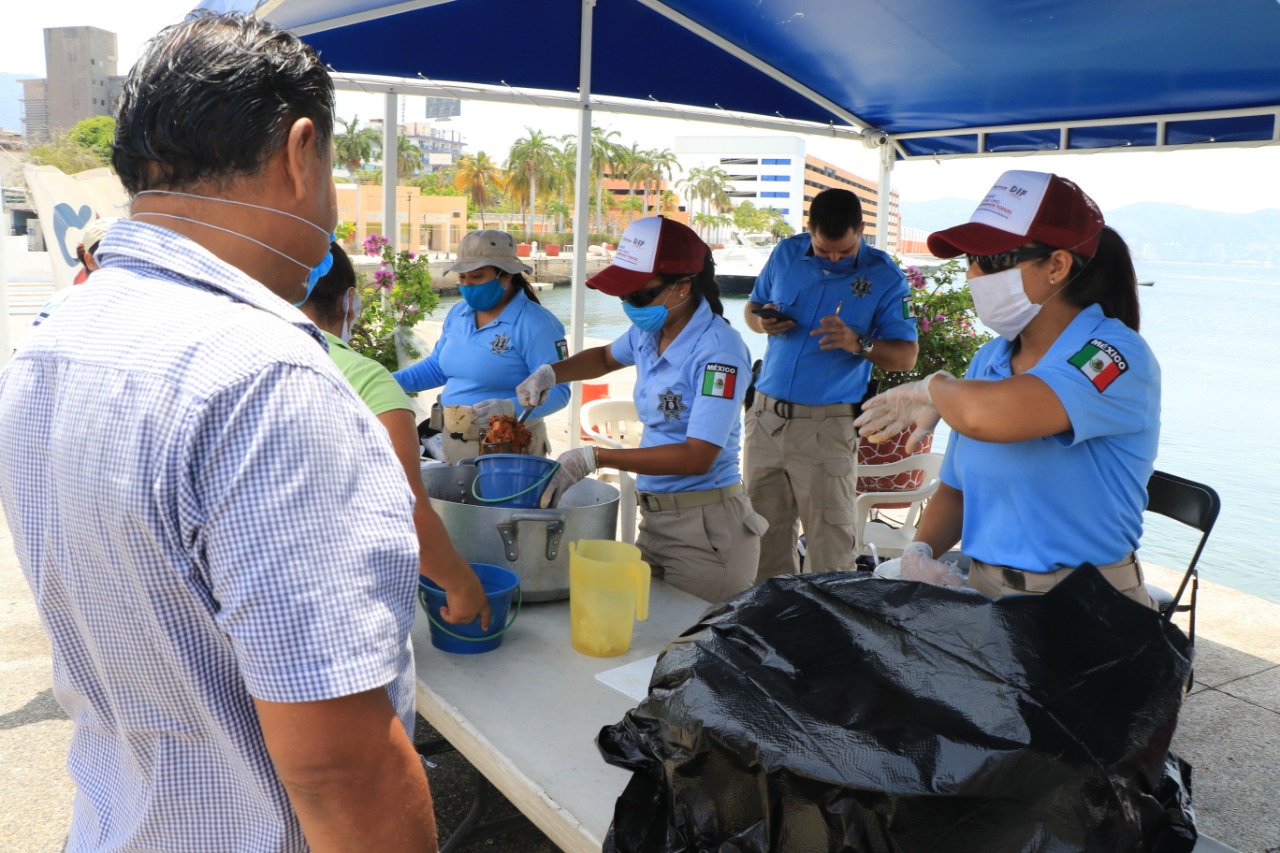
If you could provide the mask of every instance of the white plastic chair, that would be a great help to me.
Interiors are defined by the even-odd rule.
[[[917,488],[900,491],[859,493],[856,497],[855,541],[857,555],[873,555],[883,558],[899,557],[903,550],[915,537],[917,523],[925,501],[935,493],[940,482],[939,471],[944,455],[935,453],[923,453],[890,463],[875,465],[857,465],[858,478],[887,476],[916,470],[925,471],[923,483]],[[873,520],[872,515],[878,505],[909,504],[901,524],[896,527],[882,521]]]
[[[581,409],[581,428],[591,439],[603,447],[617,449],[639,447],[643,424],[631,399],[602,398],[586,402]],[[620,493],[619,505],[621,541],[630,544],[635,543],[637,511],[635,479],[630,473],[613,469],[602,469],[598,476],[602,481],[617,483]]]

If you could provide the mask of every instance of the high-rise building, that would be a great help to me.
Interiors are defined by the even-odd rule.
[[[117,34],[94,27],[80,27],[45,28],[46,79],[20,81],[24,88],[24,126],[26,139],[32,144],[47,142],[53,132],[68,130],[80,121],[97,116],[113,116],[115,99],[119,96],[120,79],[117,73]]]
[[[747,199],[758,208],[771,208],[779,212],[796,233],[807,229],[809,206],[815,196],[824,189],[835,187],[853,191],[862,204],[866,237],[871,244],[884,248],[887,236],[891,239],[897,236],[900,223],[896,193],[892,197],[887,218],[880,215],[877,181],[865,178],[806,153],[805,139],[799,137],[745,136],[676,137],[675,150],[683,169],[718,167],[728,174],[728,198],[733,206]],[[698,209],[699,202],[689,200],[690,209]]]

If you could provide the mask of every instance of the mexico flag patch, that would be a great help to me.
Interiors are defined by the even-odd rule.
[[[916,317],[915,303],[910,295],[902,297],[902,311],[903,319],[911,319]]]
[[[727,398],[733,398],[738,370],[733,366],[717,363],[707,363],[704,372],[701,394],[707,396]]]
[[[1078,368],[1099,392],[1103,392],[1112,382],[1128,369],[1128,365],[1122,354],[1116,349],[1100,339],[1093,339],[1067,361]]]

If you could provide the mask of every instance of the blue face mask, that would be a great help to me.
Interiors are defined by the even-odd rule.
[[[854,269],[857,259],[856,254],[834,261],[815,255],[815,259],[822,270],[828,273],[846,273],[850,272]]]
[[[624,312],[632,324],[644,332],[651,333],[656,333],[662,330],[670,313],[664,304],[635,307],[623,301],[622,306]]]
[[[473,285],[462,285],[459,289],[465,301],[473,310],[480,311],[490,310],[500,302],[506,290],[498,277],[487,282]]]
[[[317,265],[309,270],[307,281],[307,287],[303,298],[298,302],[294,303],[295,307],[305,304],[308,300],[320,278],[329,272],[333,264],[333,256],[331,251],[326,253],[322,261]],[[336,241],[336,234],[330,234],[330,243]]]

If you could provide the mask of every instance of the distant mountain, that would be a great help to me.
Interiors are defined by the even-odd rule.
[[[1142,202],[1104,212],[1107,222],[1125,238],[1137,260],[1224,263],[1240,262],[1280,264],[1280,209],[1269,209],[1243,214],[1203,210],[1184,205]],[[942,199],[928,202],[906,202],[901,205],[903,227],[934,231],[967,221],[974,208],[972,200]]]
[[[5,72],[0,72],[0,129],[22,132],[24,128],[21,121],[22,111],[21,103],[23,88],[17,81],[25,79],[37,79],[43,77],[43,73],[32,73],[28,74]]]

